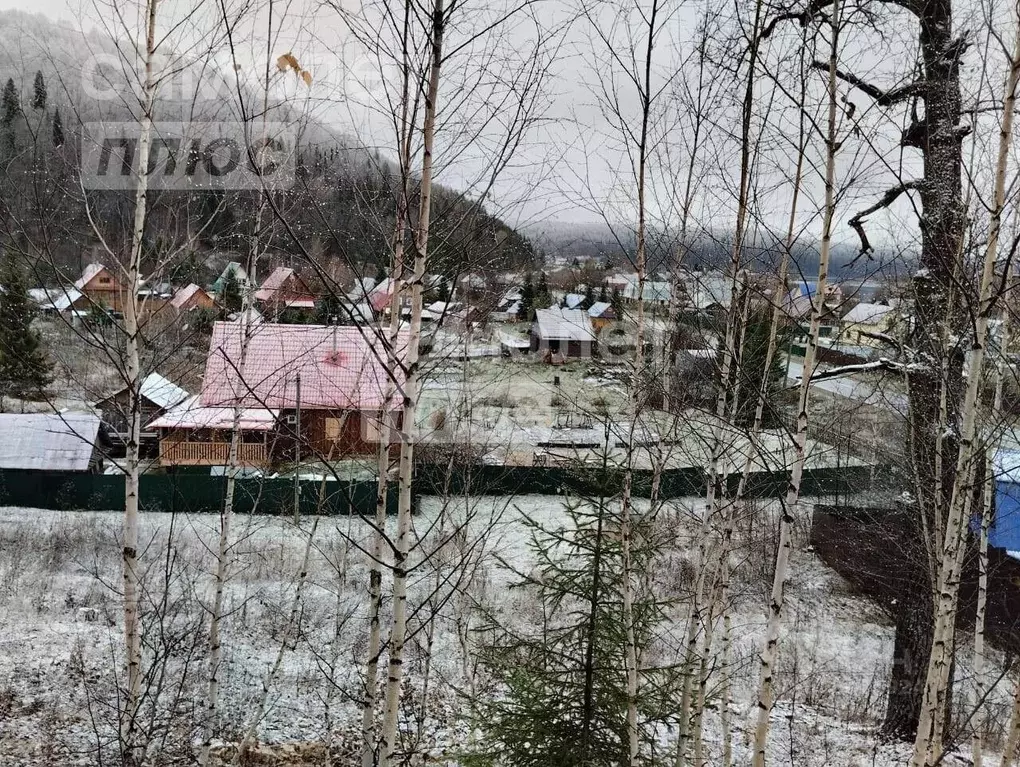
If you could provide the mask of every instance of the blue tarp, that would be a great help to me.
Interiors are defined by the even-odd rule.
[[[995,517],[989,532],[989,545],[1009,551],[1020,551],[1020,450],[999,450],[994,457],[993,469],[996,480],[995,505]]]

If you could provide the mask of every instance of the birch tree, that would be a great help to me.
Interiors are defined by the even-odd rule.
[[[811,379],[816,362],[821,316],[824,311],[825,291],[828,275],[835,208],[836,158],[838,147],[837,124],[837,76],[840,26],[842,22],[839,1],[832,4],[829,16],[830,47],[827,78],[828,110],[825,139],[825,194],[823,223],[816,289],[812,298],[811,317],[797,409],[797,428],[794,437],[795,455],[788,488],[782,504],[778,544],[764,648],[760,660],[760,678],[755,732],[753,765],[764,767],[771,712],[774,701],[775,672],[779,648],[779,639],[792,542],[791,538],[794,510],[800,498],[802,480],[807,454],[806,450]]]
[[[127,676],[127,686],[121,731],[121,735],[127,763],[140,764],[145,757],[136,740],[143,671],[142,665],[140,608],[139,604],[141,588],[138,559],[139,533],[139,499],[141,410],[139,402],[141,379],[139,348],[139,313],[138,290],[140,285],[141,259],[146,217],[146,202],[154,107],[157,81],[155,72],[157,7],[157,0],[147,0],[145,7],[145,35],[144,78],[139,126],[139,161],[134,203],[134,215],[127,269],[127,297],[124,320],[126,381],[128,390],[129,433],[126,447],[125,470],[125,508],[123,541],[124,623]]]
[[[967,385],[961,412],[960,444],[956,462],[956,480],[952,488],[937,573],[935,624],[932,651],[929,659],[922,710],[911,765],[931,767],[942,758],[942,738],[945,726],[946,702],[949,690],[960,574],[962,566],[973,492],[967,478],[973,474],[973,462],[977,457],[978,396],[983,379],[989,317],[995,309],[999,295],[994,290],[995,269],[1006,193],[1010,146],[1012,138],[1017,83],[1020,78],[1020,16],[1018,16],[1015,43],[1009,59],[1009,68],[1003,95],[1003,109],[995,170],[990,229],[983,259],[976,319],[967,372]]]

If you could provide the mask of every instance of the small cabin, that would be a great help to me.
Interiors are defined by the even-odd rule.
[[[141,383],[139,391],[139,406],[142,428],[140,436],[140,446],[143,456],[154,456],[157,443],[157,434],[146,428],[146,424],[184,401],[190,396],[188,392],[157,373],[152,372]],[[126,445],[130,429],[130,418],[129,389],[125,387],[93,405],[101,413],[103,421],[109,431],[112,444],[121,449]]]
[[[76,302],[75,308],[87,308],[91,306],[97,306],[121,313],[130,297],[130,292],[113,270],[100,263],[93,263],[88,265],[74,285],[74,289],[82,294],[83,298]]]

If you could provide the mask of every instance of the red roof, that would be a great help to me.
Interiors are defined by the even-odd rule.
[[[288,267],[277,267],[263,283],[255,295],[256,300],[263,302],[279,301],[288,303],[294,300],[304,300],[310,302],[314,308],[315,297],[294,270]]]
[[[291,409],[295,407],[295,379],[299,372],[301,377],[301,407],[311,409],[376,411],[382,409],[388,380],[385,370],[386,352],[371,328],[274,324],[260,324],[252,330],[243,378],[238,370],[242,337],[242,323],[215,323],[201,393],[201,405],[208,407],[232,405],[238,402],[245,407]],[[407,335],[401,335],[397,349],[402,355]],[[401,399],[397,396],[393,405],[396,410]],[[402,386],[403,376],[398,374],[397,383]]]
[[[189,301],[202,290],[198,285],[193,283],[179,290],[170,302],[173,307],[177,309],[181,309],[186,306]]]

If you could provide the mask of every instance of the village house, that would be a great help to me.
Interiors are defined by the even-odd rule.
[[[255,293],[255,299],[264,315],[277,316],[287,309],[308,313],[315,311],[317,297],[293,268],[280,266],[274,270]]]
[[[591,319],[592,324],[596,333],[600,331],[605,327],[618,319],[611,303],[607,302],[595,302],[588,310],[588,314]]]
[[[531,349],[540,353],[550,361],[555,363],[570,358],[585,358],[593,356],[595,347],[595,334],[591,319],[587,311],[578,309],[571,310],[555,307],[548,309],[538,309],[532,326]]]
[[[373,348],[373,337],[356,327],[262,324],[249,340],[244,371],[240,370],[242,329],[239,323],[215,323],[198,405],[203,411],[196,414],[194,407],[176,420],[169,415],[151,425],[159,430],[161,462],[176,465],[223,465],[230,439],[229,420],[224,428],[223,414],[212,410],[238,407],[250,415],[241,442],[262,446],[262,462],[270,464],[294,459],[294,444],[300,444],[300,457],[327,460],[376,455],[387,389],[386,354]],[[387,420],[399,423],[399,397],[391,401]],[[247,460],[256,463],[255,447]]]
[[[153,419],[183,402],[190,396],[188,392],[157,373],[152,372],[143,379],[139,388],[139,408],[143,430],[140,436],[140,448],[144,455],[154,454],[157,443],[157,434],[153,431],[146,429],[146,425]],[[130,425],[129,388],[125,387],[94,404],[94,408],[101,413],[103,422],[109,430],[112,444],[122,449],[128,440]]]
[[[220,295],[228,281],[232,278],[238,284],[238,289],[242,291],[250,285],[250,279],[248,274],[240,262],[232,261],[227,263],[219,276],[210,287],[210,291],[215,295]]]
[[[169,305],[178,313],[182,313],[197,309],[211,309],[216,305],[213,296],[196,284],[192,283],[187,286],[178,290],[174,295]]]
[[[843,316],[839,323],[840,335],[842,339],[849,342],[872,347],[881,345],[881,341],[874,336],[888,333],[893,323],[895,313],[892,307],[880,304],[870,303],[859,303]]]
[[[102,472],[105,458],[110,447],[105,428],[98,415],[87,413],[47,413],[43,414],[0,414],[0,431],[3,435],[0,445],[0,470],[51,471],[93,473]]]
[[[194,395],[148,424],[146,428],[159,434],[159,464],[164,467],[187,466],[228,466],[232,430],[234,426],[235,411],[234,407],[203,407],[199,395]],[[269,466],[272,447],[270,443],[279,417],[279,411],[263,408],[243,408],[239,411],[237,424],[239,435],[237,462],[240,467],[263,468]]]
[[[130,296],[127,288],[113,270],[100,263],[93,263],[88,265],[73,286],[74,290],[82,294],[83,298],[74,302],[73,308],[82,309],[96,306],[116,312],[121,312]]]

